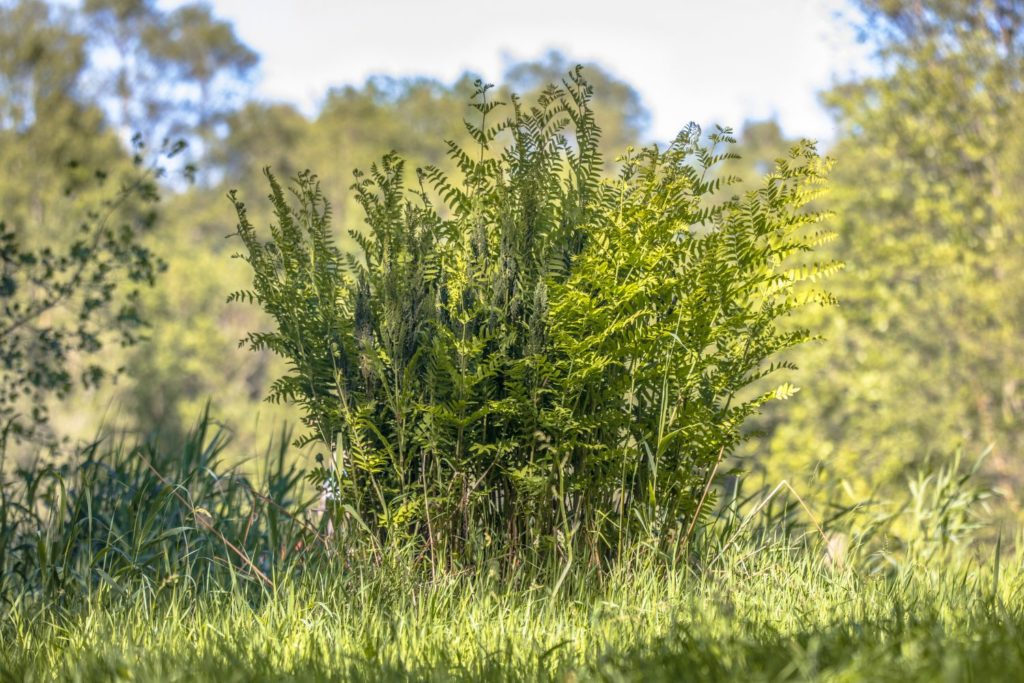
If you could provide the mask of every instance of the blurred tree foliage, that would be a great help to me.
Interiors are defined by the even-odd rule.
[[[144,242],[156,219],[151,205],[158,199],[157,168],[146,168],[148,154],[136,139],[130,152],[106,127],[103,111],[85,96],[86,39],[73,27],[72,16],[35,1],[0,7],[0,254],[0,454],[12,438],[55,445],[57,438],[49,418],[47,400],[65,398],[77,387],[94,388],[120,367],[110,344],[126,348],[138,342],[143,323],[139,315],[139,286],[152,284],[161,264]],[[184,146],[179,144],[166,151],[177,154]]]
[[[66,197],[83,191],[87,192],[99,168],[114,171],[113,166],[128,159],[128,154],[106,125],[103,110],[87,97],[84,71],[88,61],[86,38],[74,28],[72,14],[54,10],[39,0],[26,0],[10,7],[0,4],[0,217],[13,230],[36,243],[53,240],[73,220],[77,206]]]
[[[253,71],[258,63],[258,55],[237,38],[231,25],[213,16],[209,7],[201,3],[186,4],[170,12],[161,11],[155,0],[84,0],[77,22],[88,41],[91,55],[104,55],[102,60],[94,60],[90,75],[93,97],[104,109],[112,126],[127,136],[139,134],[150,140],[184,137],[197,149],[222,130],[227,116],[236,110],[244,100]]]
[[[823,96],[840,126],[839,139],[831,152],[837,159],[831,207],[838,214],[836,250],[848,264],[848,272],[836,280],[835,292],[841,303],[823,344],[801,358],[805,391],[782,421],[771,425],[772,478],[813,476],[835,483],[845,480],[859,498],[873,486],[901,480],[909,467],[963,444],[975,453],[994,443],[986,468],[1011,500],[1024,475],[1020,457],[1024,443],[1024,287],[1024,248],[1020,228],[1024,208],[1019,188],[1024,186],[1024,153],[1021,46],[1024,3],[1014,0],[865,0],[859,4],[868,20],[866,36],[875,42],[884,75],[838,86]]]

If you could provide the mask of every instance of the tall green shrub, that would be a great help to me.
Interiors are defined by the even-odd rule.
[[[301,404],[310,430],[305,440],[329,445],[336,461],[313,472],[334,494],[337,521],[357,517],[380,539],[420,539],[434,555],[457,559],[496,541],[503,552],[582,552],[599,562],[641,537],[678,551],[710,504],[712,484],[722,462],[741,440],[742,421],[771,399],[785,399],[796,390],[788,384],[760,392],[753,387],[787,364],[767,364],[772,355],[810,339],[808,330],[786,328],[780,321],[804,304],[831,302],[829,295],[804,284],[836,268],[811,262],[808,255],[829,233],[811,229],[823,216],[805,208],[821,189],[827,168],[810,143],[800,145],[766,177],[761,188],[738,198],[725,192],[731,180],[714,174],[733,140],[724,128],[704,139],[698,126],[689,125],[668,148],[626,152],[618,178],[603,178],[589,86],[578,68],[560,85],[549,87],[530,107],[514,96],[504,119],[482,83],[472,98],[476,121],[464,124],[478,146],[470,151],[448,143],[459,178],[429,168],[417,171],[418,184],[407,188],[402,160],[388,154],[352,186],[367,216],[367,230],[350,232],[360,247],[355,254],[338,251],[330,230],[331,209],[310,172],[298,175],[290,197],[268,170],[275,220],[268,243],[261,240],[234,193],[245,260],[253,267],[254,288],[231,296],[260,304],[276,321],[276,330],[249,334],[251,348],[271,350],[289,360],[291,372],[274,383],[270,399]]]

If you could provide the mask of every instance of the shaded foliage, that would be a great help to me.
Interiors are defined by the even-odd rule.
[[[75,235],[64,244],[34,247],[16,227],[0,222],[0,455],[5,453],[9,437],[53,440],[47,404],[50,397],[65,398],[77,383],[86,388],[98,386],[111,371],[102,360],[103,349],[112,342],[124,347],[138,342],[143,322],[138,309],[140,286],[152,286],[163,264],[142,241],[157,216],[151,206],[159,199],[155,178],[162,172],[158,167],[145,168],[140,141],[134,171],[118,179],[122,184],[113,197],[103,200],[97,207],[83,210]],[[108,177],[98,170],[93,181],[102,186]],[[184,144],[166,150],[168,157],[180,152]]]

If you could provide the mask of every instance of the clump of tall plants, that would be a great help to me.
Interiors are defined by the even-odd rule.
[[[813,336],[783,320],[801,306],[832,302],[813,282],[838,266],[813,261],[813,250],[830,234],[815,227],[824,216],[807,206],[823,188],[828,165],[808,142],[798,146],[765,177],[760,189],[735,197],[719,169],[734,141],[728,128],[706,135],[692,123],[667,147],[625,151],[617,177],[603,177],[589,85],[578,68],[529,105],[514,96],[505,104],[489,99],[489,86],[478,82],[467,127],[476,144],[471,150],[447,143],[458,172],[452,177],[435,168],[417,169],[414,180],[394,153],[355,178],[354,191],[367,216],[365,229],[349,231],[358,248],[342,252],[331,230],[331,208],[310,171],[298,175],[289,194],[268,170],[275,222],[264,242],[233,192],[244,259],[253,269],[253,287],[229,298],[255,302],[274,318],[274,330],[251,333],[242,343],[277,353],[290,363],[290,372],[273,383],[269,399],[300,404],[309,430],[303,441],[321,443],[324,456],[310,474],[330,498],[329,524],[383,541],[413,542],[435,560],[461,563],[489,552],[516,560],[543,556],[611,562],[628,546],[640,540],[678,557],[714,502],[714,483],[743,437],[742,423],[768,401],[788,398],[796,388],[765,379],[792,364],[772,359]]]

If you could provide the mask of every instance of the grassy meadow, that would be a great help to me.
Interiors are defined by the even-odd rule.
[[[899,506],[868,506],[816,521],[786,487],[734,493],[702,530],[685,560],[675,563],[653,543],[634,545],[611,569],[542,553],[516,563],[487,552],[457,568],[432,565],[415,545],[367,546],[363,534],[322,543],[303,520],[289,515],[308,488],[283,462],[284,449],[274,448],[247,469],[260,471],[255,479],[224,463],[225,438],[214,426],[201,421],[181,452],[162,452],[156,444],[95,450],[79,469],[25,476],[35,498],[5,499],[5,605],[0,628],[0,670],[5,681],[483,680],[904,681],[1019,680],[1024,673],[1024,573],[1019,540],[991,534],[985,490],[953,467],[918,477]],[[12,544],[26,524],[36,525],[53,502],[65,505],[64,524],[50,524],[34,543]],[[259,487],[270,495],[236,495]]]
[[[312,111],[257,96],[259,54],[206,2],[0,0],[0,681],[1024,681],[1024,131],[1024,0],[850,0],[844,4],[875,70],[838,77],[819,97],[836,125],[824,144],[788,134],[778,120],[746,121],[741,129],[684,120],[673,140],[655,140],[641,93],[598,63],[576,64],[557,51],[505,65],[500,86],[468,71],[455,79],[379,76],[330,89]],[[736,85],[710,55],[700,66],[723,93]],[[723,12],[716,51],[737,48]],[[762,54],[756,68],[780,69],[774,54]],[[707,27],[680,26],[678,43]],[[779,38],[798,46],[807,26]]]
[[[1008,571],[996,582],[991,563],[902,568],[887,575],[869,575],[855,568],[833,568],[812,551],[779,544],[740,547],[718,567],[697,573],[644,567],[625,569],[601,580],[582,571],[567,578],[558,591],[523,572],[509,577],[449,576],[432,582],[396,569],[367,568],[315,573],[285,580],[271,590],[247,595],[237,588],[200,591],[187,585],[106,587],[46,613],[27,610],[5,618],[1,662],[7,680],[132,680],[249,681],[391,680],[812,681],[1014,681],[1024,675],[1020,571]]]

